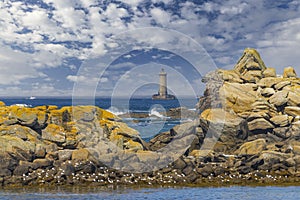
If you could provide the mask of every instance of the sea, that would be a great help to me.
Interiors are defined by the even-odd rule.
[[[152,138],[159,133],[164,132],[181,123],[187,122],[194,119],[188,118],[182,118],[176,119],[167,117],[162,114],[172,108],[184,107],[191,110],[195,110],[195,106],[198,100],[194,98],[183,98],[171,100],[153,100],[150,98],[140,98],[142,97],[134,98],[96,98],[92,100],[88,98],[74,99],[66,97],[30,97],[32,98],[24,97],[2,97],[0,100],[4,102],[7,106],[14,105],[29,107],[34,107],[44,105],[55,105],[59,108],[66,106],[75,105],[94,105],[107,110],[117,115],[120,115],[128,113],[132,113],[149,114],[150,117],[144,118],[137,118],[131,117],[123,118],[123,121],[127,123],[131,127],[139,131],[142,139],[148,142]]]
[[[268,200],[296,200],[300,199],[300,187],[294,186],[285,187],[271,186],[262,187],[242,186],[220,187],[168,187],[164,186],[146,187],[124,187],[120,186],[90,187],[73,186],[67,187],[58,186],[50,188],[44,187],[33,187],[15,188],[11,189],[7,188],[0,188],[0,200],[9,200],[13,199],[20,200],[27,199],[33,200],[67,199],[78,200],[118,199],[126,200],[137,199],[151,199],[166,200],[170,199],[177,200],[191,199],[196,200],[214,200],[219,199],[242,200],[257,200],[261,199]],[[158,133],[166,131],[178,124],[191,120],[193,119],[171,119],[160,114],[172,108],[183,107],[194,110],[198,99],[187,98],[178,100],[153,100],[150,98],[137,98],[125,99],[121,98],[113,100],[109,98],[94,98],[95,105],[112,112],[117,115],[133,112],[138,113],[146,113],[150,114],[150,118],[140,119],[134,119],[130,117],[123,119],[128,125],[140,131],[141,136],[144,140],[148,141]],[[33,107],[43,105],[55,105],[59,107],[68,106],[72,105],[72,98],[41,97],[37,98],[7,97],[0,99],[7,105],[17,105],[27,107]],[[84,98],[81,104],[85,104]]]
[[[291,186],[287,187],[268,186],[264,187],[233,186],[229,187],[153,187],[143,188],[105,187],[93,187],[87,188],[74,186],[69,188],[59,187],[50,189],[48,188],[28,188],[0,189],[0,200],[48,200],[59,199],[82,200],[144,200],[148,199],[161,200],[222,200],[220,199],[229,200],[295,200],[299,200],[300,194],[300,187]]]

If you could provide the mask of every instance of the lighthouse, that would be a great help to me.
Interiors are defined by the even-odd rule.
[[[165,71],[164,70],[163,68],[159,74],[159,84],[160,82],[159,89],[159,93],[158,93],[161,98],[166,98],[167,96],[167,75]]]
[[[167,91],[167,74],[163,68],[162,68],[159,74],[159,89],[158,94],[154,94],[152,97],[152,99],[156,99],[167,100],[175,99],[175,96],[173,95],[169,95]]]

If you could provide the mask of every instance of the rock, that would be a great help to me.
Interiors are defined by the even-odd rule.
[[[267,78],[263,78],[257,82],[257,84],[259,87],[266,88],[270,88],[275,87],[273,86],[283,81],[283,79],[282,78],[274,77],[265,77]]]
[[[2,107],[6,106],[4,102],[2,101],[0,101],[0,107]]]
[[[185,161],[181,158],[178,158],[173,164],[173,168],[176,169],[184,169],[187,165]]]
[[[291,82],[289,81],[284,81],[280,82],[275,85],[275,89],[277,90],[281,90],[286,86],[291,85]]]
[[[287,115],[294,116],[292,117],[300,116],[300,107],[291,106],[287,106],[286,108],[285,106],[284,113],[286,113]]]
[[[205,167],[198,169],[200,170],[197,170],[199,174],[200,174],[204,177],[207,177],[214,173],[214,171],[211,165],[208,165],[204,166]]]
[[[269,68],[271,67],[267,68],[263,71],[263,77],[276,77],[276,69],[274,68]]]
[[[292,152],[296,155],[300,155],[300,142],[298,141],[293,140],[289,142],[289,144],[291,147]]]
[[[77,149],[79,150],[74,150],[72,153],[72,160],[76,160],[81,161],[88,160],[90,155],[89,151],[86,149]]]
[[[58,150],[58,146],[54,143],[46,145],[45,146],[46,153],[55,152]]]
[[[297,77],[297,75],[293,67],[287,67],[284,69],[283,78],[290,78]]]
[[[13,171],[18,164],[18,160],[15,159],[12,155],[7,152],[1,152],[0,155],[0,168],[10,170],[8,171]]]
[[[259,81],[262,77],[262,71],[260,70],[250,70],[252,71],[248,71],[244,73],[241,77],[241,79],[242,79],[247,83],[255,83]]]
[[[45,141],[46,140],[57,143],[64,143],[66,140],[66,134],[63,128],[55,124],[49,124],[42,132],[42,137]]]
[[[288,132],[286,133],[287,137],[292,138],[296,140],[300,140],[300,121],[299,121],[292,123],[292,125]]]
[[[53,161],[46,159],[35,159],[33,162],[32,168],[34,169],[43,168],[52,167]]]
[[[25,141],[17,137],[16,137],[9,135],[3,135],[1,136],[0,137],[0,142],[1,146],[0,147],[0,151],[5,152],[13,152],[15,147],[29,153],[32,152],[34,152],[35,148],[35,144],[29,141]]]
[[[240,155],[255,155],[259,154],[264,150],[266,149],[266,140],[264,139],[258,139],[253,141],[244,143],[237,151],[237,154]]]
[[[252,111],[257,112],[261,112],[259,111],[266,112],[267,112],[271,114],[277,113],[277,110],[275,106],[269,103],[263,99],[260,98],[256,100],[251,106],[252,107]]]
[[[278,107],[285,105],[288,101],[287,95],[288,97],[288,92],[286,91],[278,91],[280,92],[276,92],[273,96],[270,97],[269,102],[274,105]]]
[[[242,141],[248,137],[248,128],[246,120],[245,120],[241,118],[236,115],[232,114],[221,109],[208,109],[201,113],[200,118],[200,124],[203,129],[207,132],[207,131],[215,137],[220,139],[220,141],[225,142],[233,142]]]
[[[17,166],[14,171],[13,174],[17,176],[22,176],[23,174],[27,174],[29,171],[30,166],[31,166],[29,162],[21,162],[23,163],[19,163],[21,164]]]
[[[217,70],[217,73],[221,76],[222,80],[230,82],[243,83],[243,80],[241,80],[240,75],[234,70],[224,70],[221,69]]]
[[[252,171],[251,167],[249,166],[241,166],[237,169],[240,174],[247,174]]]
[[[261,158],[264,162],[264,164],[260,166],[259,165],[259,169],[264,169],[262,170],[268,169],[268,170],[272,169],[272,168],[275,164],[282,163],[289,158],[293,157],[292,156],[291,154],[287,154],[273,151],[263,151],[259,157],[260,160]]]
[[[289,158],[285,161],[285,165],[289,167],[294,167],[296,164],[295,160],[293,159],[295,158]]]
[[[243,74],[248,71],[251,70],[259,70],[263,71],[266,70],[265,64],[264,63],[260,57],[259,53],[254,49],[248,48],[246,49],[245,49],[243,54],[241,58],[239,59],[238,63],[234,66],[234,70],[241,74]]]
[[[288,94],[288,105],[291,106],[296,106],[300,107],[300,93],[298,94],[290,91]]]
[[[30,127],[34,127],[36,124],[38,119],[37,118],[37,113],[35,113],[32,109],[28,108],[15,106],[11,106],[10,115],[11,116],[14,118],[15,118],[23,125]]]
[[[72,156],[73,150],[70,150],[66,149],[64,150],[59,150],[58,153],[58,159],[62,161],[70,160]]]
[[[276,125],[282,127],[288,126],[289,124],[289,119],[288,115],[277,115],[279,116],[275,116],[270,119],[271,122]]]
[[[4,168],[0,168],[0,176],[3,177],[11,176],[12,174],[13,173],[9,170]]]
[[[249,131],[253,132],[254,131],[264,131],[275,128],[270,122],[263,118],[260,118],[256,119],[252,121],[248,122],[248,125]]]
[[[256,100],[257,93],[253,90],[254,84],[245,84],[231,83],[225,82],[221,88],[220,89],[220,98],[224,100],[220,101],[222,102],[222,107],[226,110],[232,109],[235,113],[239,113],[252,110],[251,104],[253,104]]]
[[[288,132],[289,128],[290,127],[277,127],[279,128],[275,128],[273,129],[273,133],[278,137],[285,139],[287,138],[286,133]]]
[[[36,158],[44,158],[46,154],[46,149],[44,145],[40,144],[36,144],[35,155]]]
[[[61,168],[63,171],[64,169],[64,174],[67,176],[69,176],[75,173],[75,168],[72,164],[66,163],[62,165]]]
[[[212,152],[211,148],[210,150],[194,150],[188,155],[195,157],[204,157],[208,155]]]
[[[275,90],[272,88],[264,88],[261,93],[263,95],[261,96],[268,97],[269,97],[275,94]]]
[[[270,119],[270,115],[266,112],[265,111],[262,111],[258,112],[253,112],[247,117],[247,121],[251,121],[255,119],[262,118],[267,119],[265,120],[269,120]]]
[[[159,159],[159,155],[151,151],[139,151],[141,152],[137,152],[136,154],[139,160],[140,161],[146,163],[156,163]]]

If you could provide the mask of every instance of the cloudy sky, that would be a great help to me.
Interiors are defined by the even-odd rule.
[[[159,80],[157,75],[161,67],[165,68],[168,73],[168,80],[171,92],[181,95],[192,95],[199,92],[201,84],[199,80],[203,74],[215,68],[232,68],[247,47],[257,48],[267,66],[275,67],[278,73],[282,73],[285,66],[293,66],[300,75],[300,13],[298,0],[280,0],[276,1],[264,0],[214,0],[210,1],[200,0],[124,0],[114,1],[92,0],[0,0],[0,96],[70,96],[75,91],[76,95],[89,95],[93,92],[102,96],[132,94],[139,90],[148,93],[156,92],[155,83]]]

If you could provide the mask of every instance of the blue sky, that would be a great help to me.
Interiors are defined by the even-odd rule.
[[[158,80],[157,74],[162,67],[166,68],[170,89],[177,95],[191,95],[200,93],[202,86],[199,80],[204,73],[214,68],[232,68],[242,54],[244,48],[250,47],[258,49],[267,66],[275,67],[280,75],[286,66],[293,66],[300,75],[299,57],[300,41],[300,33],[299,0],[285,0],[274,1],[264,0],[230,0],[226,1],[216,0],[211,1],[131,0],[109,1],[87,0],[15,0],[11,1],[0,0],[0,96],[70,96],[74,91],[74,84],[82,86],[81,90],[77,90],[77,94],[88,95],[94,91],[97,95],[108,96],[112,94],[121,96],[134,93],[139,90],[146,94],[151,94],[157,91],[155,84]],[[119,52],[121,44],[127,46]],[[195,69],[192,65],[202,66]],[[200,52],[191,52],[198,48]],[[198,58],[201,62],[194,64]],[[216,63],[206,65],[210,61]],[[193,42],[197,43],[198,47],[194,46]]]

